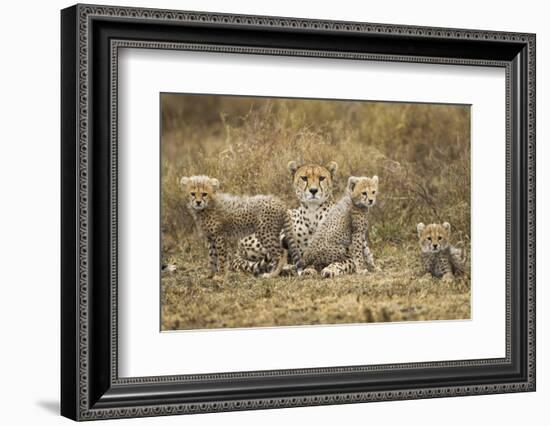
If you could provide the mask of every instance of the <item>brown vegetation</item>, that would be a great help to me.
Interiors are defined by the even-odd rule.
[[[468,251],[470,246],[470,111],[466,106],[275,99],[218,96],[166,95],[162,96],[162,223],[163,261],[177,264],[178,271],[162,276],[162,329],[208,328],[441,319],[462,319],[470,317],[470,285],[469,274],[452,284],[445,284],[436,279],[420,278],[417,266],[418,250],[415,228],[417,222],[450,222],[453,227],[452,241]],[[272,193],[285,200],[291,208],[297,205],[286,167],[289,160],[325,164],[334,159],[340,166],[334,188],[338,199],[349,175],[376,175],[380,176],[380,195],[371,215],[370,242],[373,253],[382,270],[367,276],[348,276],[333,280],[294,278],[261,279],[233,273],[223,287],[203,278],[208,268],[207,251],[183,202],[177,179],[183,175],[206,174],[219,179],[224,191],[240,194]]]

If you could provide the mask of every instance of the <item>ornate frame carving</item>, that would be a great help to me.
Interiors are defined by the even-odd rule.
[[[116,7],[77,5],[62,12],[63,91],[62,162],[63,167],[62,208],[64,216],[62,236],[62,415],[79,420],[300,406],[526,391],[535,390],[535,38],[533,34],[314,20]],[[506,71],[507,141],[506,187],[508,204],[507,211],[506,358],[500,359],[466,360],[462,361],[233,373],[185,376],[170,376],[120,379],[117,372],[117,120],[118,51],[121,47],[209,51],[248,54],[307,56],[362,60],[437,63],[504,67]],[[317,391],[295,391],[290,384],[286,393],[273,392],[271,397],[254,398],[254,386],[269,386],[268,381],[277,378],[293,379],[297,384],[307,375],[328,383],[335,374],[353,379],[371,373],[392,372],[396,375],[411,370],[437,370],[441,376],[454,367],[465,370],[490,366],[517,370],[516,379],[473,382],[467,385],[450,384],[444,381],[433,386],[412,386],[397,379],[394,388],[371,390],[372,384],[329,392]],[[134,22],[153,34],[168,25],[191,29],[224,28],[229,32],[272,31],[299,39],[301,34],[349,35],[349,41],[359,37],[379,41],[368,51],[281,46],[274,42],[272,47],[213,43],[209,41],[183,41],[170,38],[172,33],[160,34],[158,41],[134,38],[134,33],[125,33],[124,24]],[[431,50],[420,47],[418,55],[389,52],[384,41],[398,41],[409,46],[423,43],[434,50],[435,42],[455,46],[478,47],[470,56],[442,56],[426,54]],[[215,397],[167,399],[161,387],[190,385],[207,386]],[[235,379],[252,381],[249,394],[222,394],[223,384]],[[100,116],[108,121],[108,147],[96,147],[101,131],[93,132]],[[105,155],[109,156],[107,181],[97,181],[94,168]],[[97,267],[99,243],[109,257],[109,266]],[[109,239],[96,236],[94,228],[108,226]],[[99,187],[108,189],[108,199],[102,200],[94,190]],[[133,393],[138,385],[150,398],[139,398]],[[108,276],[108,284],[98,284],[97,275]],[[100,97],[108,100],[108,108],[98,106]],[[104,303],[109,309],[98,312],[97,303]],[[101,31],[111,32],[106,43]],[[518,264],[512,262],[513,255],[520,258]]]

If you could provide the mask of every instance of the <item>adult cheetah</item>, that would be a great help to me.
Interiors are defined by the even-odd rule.
[[[300,203],[299,207],[290,211],[296,243],[301,255],[305,252],[320,223],[324,220],[333,204],[333,194],[334,180],[338,167],[336,162],[332,161],[325,166],[308,163],[299,166],[296,161],[290,161],[287,166],[292,182],[294,192]],[[268,271],[273,265],[266,258],[265,248],[258,240],[255,234],[251,234],[240,240],[238,254],[232,264],[233,269],[257,274]],[[294,269],[292,265],[285,265],[285,273],[292,273]],[[284,232],[281,236],[283,246],[288,247]]]

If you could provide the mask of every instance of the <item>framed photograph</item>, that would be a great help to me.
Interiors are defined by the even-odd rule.
[[[62,305],[61,413],[69,419],[85,420],[471,395],[535,390],[535,35],[502,32],[84,5],[77,5],[61,11],[62,85]]]

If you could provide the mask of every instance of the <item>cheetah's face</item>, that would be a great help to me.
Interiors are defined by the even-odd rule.
[[[377,176],[369,177],[355,177],[353,176],[348,179],[347,191],[351,196],[353,202],[357,207],[366,208],[371,207],[375,205],[378,193],[378,188],[379,180]]]
[[[436,253],[448,248],[451,228],[450,224],[447,221],[442,224],[434,224],[425,225],[422,223],[417,224],[417,230],[419,238],[419,241],[422,252],[429,253]]]
[[[181,186],[187,197],[187,204],[189,209],[199,211],[206,209],[210,203],[214,200],[216,192],[219,186],[219,180],[205,176],[193,176],[191,177],[182,177],[180,181]]]
[[[337,163],[331,162],[325,167],[314,164],[308,164],[297,167],[296,162],[292,161],[288,163],[288,168],[293,178],[293,185],[296,195],[301,202],[305,203],[318,205],[323,203],[332,196],[333,186],[333,179],[337,169]]]

